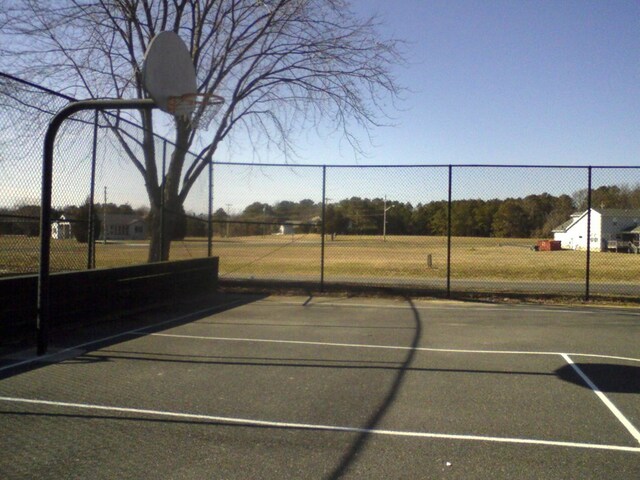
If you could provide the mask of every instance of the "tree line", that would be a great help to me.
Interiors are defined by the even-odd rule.
[[[552,237],[552,230],[568,220],[573,212],[586,210],[588,202],[588,191],[584,189],[573,193],[556,196],[546,193],[530,195],[525,197],[487,200],[476,199],[454,200],[451,204],[451,235],[458,236],[513,238],[531,238]],[[352,197],[326,204],[325,232],[329,234],[380,235],[383,231],[383,224],[386,219],[386,232],[390,235],[448,235],[449,202],[443,200],[417,204],[374,198]],[[301,223],[295,228],[302,233],[321,231],[322,203],[306,199],[299,202],[283,201],[272,204],[253,202],[240,213],[233,215],[221,208],[212,215],[218,226],[216,234],[229,236],[267,234],[276,232],[280,224],[287,222]],[[640,209],[640,186],[603,186],[591,191],[591,207],[598,209]]]
[[[559,197],[546,194],[517,198],[482,200],[456,200],[451,203],[451,234],[455,236],[493,237],[537,237],[550,235],[552,229],[564,222],[575,210],[572,198],[566,194]],[[447,200],[416,204],[378,198],[368,198],[353,197],[326,205],[325,233],[335,235],[381,235],[385,220],[387,235],[424,235],[443,236],[448,234],[449,206]],[[272,205],[256,202],[245,208],[240,214],[230,215],[222,209],[215,211],[214,218],[221,227],[218,232],[225,236],[225,229],[229,230],[229,236],[250,235],[276,232],[281,224],[289,222],[296,225],[296,230],[302,233],[319,232],[321,227],[322,205],[307,199],[298,203],[287,201]]]
[[[573,212],[586,210],[588,202],[587,189],[557,196],[544,193],[515,198],[483,200],[479,199],[454,200],[451,204],[451,235],[458,236],[513,238],[542,238],[552,236],[552,230],[568,220]],[[443,236],[448,234],[449,204],[444,200],[415,204],[392,200],[353,197],[328,203],[325,207],[325,233],[336,235],[380,235],[383,231],[383,222],[387,221],[386,232],[390,235],[424,235]],[[308,199],[297,202],[282,201],[271,204],[254,202],[235,215],[220,208],[212,216],[215,236],[240,236],[267,235],[278,233],[281,224],[290,223],[295,224],[295,231],[301,233],[320,233],[322,220],[322,203]],[[38,236],[40,206],[24,204],[11,209],[0,209],[0,234]],[[591,191],[592,208],[640,209],[640,186],[603,186]],[[205,237],[208,233],[208,215],[182,211],[173,212],[179,219],[172,230],[172,240],[180,240],[186,237]],[[79,242],[87,242],[89,204],[54,209],[54,220],[63,215],[74,222],[73,234]],[[95,239],[99,236],[102,214],[136,214],[151,223],[149,208],[134,208],[127,204],[94,205]]]

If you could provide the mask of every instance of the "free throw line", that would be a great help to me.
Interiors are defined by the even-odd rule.
[[[225,337],[162,333],[155,333],[147,334],[139,333],[139,335],[200,340],[239,342],[269,343],[335,347],[374,349],[405,350],[411,350],[429,352],[452,353],[483,354],[522,355],[557,356],[566,354],[561,352],[552,352],[497,350],[461,349],[436,348],[386,345],[341,343],[272,339]],[[604,355],[598,354],[574,353],[569,353],[565,355],[601,358],[621,360],[640,363],[640,358],[636,358]]]
[[[604,450],[640,453],[640,447],[632,447],[613,445],[517,438],[423,432],[363,428],[355,427],[271,421],[209,415],[154,410],[78,403],[64,402],[0,396],[0,401],[24,404],[44,405],[63,408],[68,408],[137,414],[171,418],[179,418],[189,420],[196,420],[236,425],[290,429],[340,432],[419,438],[433,438],[453,440],[535,445],[587,449]]]

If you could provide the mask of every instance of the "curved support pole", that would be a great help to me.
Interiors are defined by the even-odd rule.
[[[58,112],[50,122],[45,135],[44,143],[41,200],[40,233],[40,261],[38,279],[36,328],[37,332],[37,352],[39,356],[46,353],[48,345],[48,334],[50,318],[50,303],[49,299],[50,271],[51,213],[53,161],[53,155],[56,136],[62,124],[69,116],[80,111],[87,110],[99,111],[106,110],[152,109],[157,106],[152,99],[135,99],[131,100],[115,99],[102,99],[100,100],[86,100],[70,103]]]

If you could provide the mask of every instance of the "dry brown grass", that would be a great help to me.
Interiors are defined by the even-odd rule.
[[[385,243],[380,236],[338,236],[335,241],[327,240],[325,246],[325,273],[326,277],[387,277],[435,279],[445,279],[447,268],[447,242],[445,237],[388,236]],[[536,240],[525,239],[465,238],[455,236],[452,240],[451,269],[453,279],[545,280],[550,281],[584,281],[587,252],[573,251],[537,252],[530,249]],[[221,258],[221,276],[245,275],[269,275],[295,277],[318,276],[320,271],[321,244],[319,235],[298,235],[294,236],[282,236],[215,238],[212,253]],[[640,255],[593,252],[591,258],[591,279],[595,282],[636,282],[640,275]],[[0,237],[0,270],[7,272],[33,271],[37,270],[39,245],[38,239],[20,237],[18,244],[15,237]],[[96,244],[96,264],[98,268],[143,263],[147,260],[148,242],[123,242],[119,243]],[[73,240],[52,240],[52,270],[82,269],[86,266],[86,244],[79,244]],[[205,239],[189,239],[172,243],[171,260],[202,257],[207,255],[207,244]],[[427,264],[428,254],[432,259],[432,269]]]
[[[453,278],[482,279],[572,281],[583,281],[585,277],[586,252],[574,251],[536,252],[530,248],[536,241],[531,239],[454,238],[452,240],[451,269]],[[388,236],[386,243],[379,237],[338,236],[335,241],[327,240],[325,246],[325,275],[337,276],[446,278],[447,266],[447,242],[445,237],[404,237]],[[217,240],[214,244],[214,254],[221,257],[221,274],[239,273],[250,274],[306,275],[320,273],[320,239],[318,235],[296,236],[294,242],[290,237],[252,237]],[[640,270],[640,256],[621,254],[593,252],[591,256],[591,280],[597,282],[623,282],[636,281]],[[427,264],[428,254],[432,259],[432,269]]]

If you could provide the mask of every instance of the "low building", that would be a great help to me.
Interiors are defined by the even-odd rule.
[[[65,215],[61,215],[59,219],[55,221],[51,225],[51,238],[56,239],[69,239],[73,237],[72,226],[72,222]]]
[[[277,233],[275,234],[280,235],[294,235],[295,233],[296,228],[300,226],[302,222],[291,221],[287,221],[286,223],[281,224]]]
[[[588,210],[572,214],[570,219],[553,230],[554,240],[560,241],[563,249],[582,250],[587,250],[587,233],[590,232],[589,247],[591,251],[623,250],[627,251],[637,249],[640,241],[640,210],[610,209],[597,209],[591,208],[591,227],[588,231]]]
[[[104,224],[102,229],[101,238],[103,241],[106,235],[106,240],[143,240],[147,238],[147,227],[143,217],[133,214],[106,214],[102,219]]]

